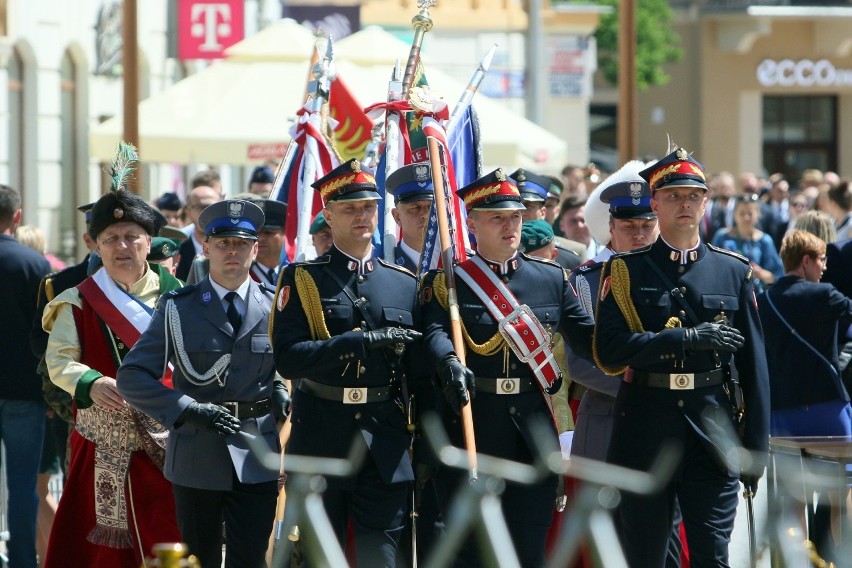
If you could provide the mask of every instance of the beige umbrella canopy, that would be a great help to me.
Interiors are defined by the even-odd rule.
[[[145,161],[155,163],[201,163],[250,165],[269,157],[281,156],[289,140],[288,129],[297,110],[303,105],[310,62],[316,39],[311,31],[291,20],[282,20],[228,49],[227,58],[212,65],[141,102],[139,107],[140,153]],[[485,164],[522,167],[544,172],[557,172],[567,160],[567,145],[558,137],[479,93],[474,100],[480,118]],[[339,74],[362,106],[385,100],[392,67],[397,58],[404,65],[408,55],[408,45],[381,28],[369,27],[334,44],[335,60]],[[93,157],[106,161],[113,156],[122,128],[121,117],[115,117],[91,129],[90,150]],[[427,64],[426,73],[431,87],[453,107],[466,85]]]

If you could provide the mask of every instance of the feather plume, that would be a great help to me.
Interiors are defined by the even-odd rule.
[[[667,134],[667,140],[668,144],[667,149],[664,155],[667,155],[674,151],[678,149],[679,146],[676,143],[668,133]]]
[[[124,141],[120,141],[117,150],[115,157],[111,166],[110,173],[112,181],[110,190],[114,192],[122,188],[126,189],[126,185],[138,161],[138,155],[135,146]]]

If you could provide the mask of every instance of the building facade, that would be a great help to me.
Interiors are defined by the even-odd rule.
[[[662,155],[668,134],[681,145],[690,149],[709,171],[782,173],[795,182],[805,168],[814,168],[852,176],[852,3],[845,1],[809,2],[805,0],[766,1],[708,0],[674,3],[677,31],[681,36],[684,58],[667,69],[672,78],[666,86],[650,88],[638,95],[638,146],[642,154]]]

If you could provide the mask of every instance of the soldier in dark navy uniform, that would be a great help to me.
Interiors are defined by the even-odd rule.
[[[248,270],[257,253],[257,233],[264,222],[264,212],[250,201],[229,200],[212,203],[197,218],[207,237],[203,243],[204,253],[209,260],[209,274],[196,285],[188,285],[162,297],[149,327],[123,361],[117,373],[118,392],[132,405],[168,428],[164,474],[172,484],[180,535],[204,566],[222,566],[223,540],[226,550],[225,567],[263,567],[278,496],[278,469],[270,469],[250,446],[254,439],[273,453],[281,452],[277,428],[287,419],[291,400],[283,380],[276,375],[268,330],[274,291],[250,279]],[[166,363],[173,365],[173,389],[160,382]]]
[[[434,197],[430,166],[426,163],[404,165],[392,173],[386,180],[386,192],[394,196],[395,207],[392,211],[393,218],[401,230],[402,238],[395,248],[395,263],[416,274],[423,245],[425,231]]]
[[[478,453],[532,464],[535,450],[530,425],[534,420],[550,424],[551,444],[558,445],[556,426],[550,404],[550,395],[558,390],[562,379],[550,347],[550,334],[560,332],[578,353],[589,355],[593,322],[580,306],[563,269],[553,262],[534,258],[519,253],[523,204],[516,185],[499,169],[457,191],[468,211],[467,224],[477,243],[477,254],[456,266],[457,294],[467,350],[467,367],[460,363],[451,340],[446,281],[443,271],[429,272],[422,283],[421,297],[426,352],[437,369],[442,390],[450,407],[458,413],[461,406],[471,403]],[[552,518],[557,491],[557,478],[550,476],[528,487],[509,482],[502,496],[502,507],[515,549],[523,566],[539,566],[544,563],[546,534]],[[511,320],[485,307],[489,292],[472,281],[486,281],[503,298],[494,307],[500,311],[503,303],[530,314],[513,322],[525,325],[532,335],[538,337],[533,329],[537,324],[543,332],[534,346],[510,345],[498,329],[498,321]],[[472,540],[466,544],[459,561],[460,565],[480,565]],[[445,424],[455,444],[461,446],[462,430],[458,417],[452,415]],[[532,366],[521,361],[514,350],[542,348]],[[475,391],[475,397],[469,398],[468,390]]]
[[[650,496],[623,495],[619,510],[622,542],[629,564],[635,568],[663,567],[676,497],[682,510],[692,566],[727,566],[729,542],[737,506],[738,477],[747,489],[756,490],[758,475],[741,471],[733,440],[725,434],[735,428],[735,410],[729,398],[732,359],[736,363],[746,408],[742,444],[760,456],[767,451],[769,418],[768,375],[763,339],[748,261],[734,253],[709,246],[699,240],[699,226],[706,205],[704,169],[681,147],[639,174],[649,182],[652,193],[651,207],[659,219],[660,237],[649,247],[612,257],[603,267],[595,334],[595,359],[601,369],[612,374],[625,373],[614,408],[615,419],[607,461],[634,469],[647,470],[665,441],[675,441],[683,452],[672,478],[661,493]]]
[[[346,458],[353,443],[365,445],[370,453],[355,476],[344,479],[330,478],[322,499],[340,543],[344,544],[348,521],[353,526],[358,566],[394,567],[407,507],[407,498],[413,473],[408,450],[410,441],[402,402],[407,345],[421,337],[415,329],[416,281],[408,270],[372,257],[371,239],[376,227],[379,195],[372,175],[362,170],[354,159],[344,163],[313,184],[323,197],[325,218],[332,231],[334,243],[326,255],[309,262],[291,264],[284,269],[277,293],[273,332],[275,360],[279,374],[301,381],[295,394],[292,429],[287,448],[288,455]]]

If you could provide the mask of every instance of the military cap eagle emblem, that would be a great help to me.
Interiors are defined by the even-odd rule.
[[[687,150],[681,147],[682,148],[678,148],[676,152],[676,156],[679,160],[684,161],[688,160],[689,156]]]
[[[414,168],[415,172],[415,177],[418,182],[428,182],[430,177],[429,173],[430,174],[428,166],[424,165],[419,165]]]
[[[503,169],[502,168],[498,168],[495,172],[495,177],[496,177],[498,181],[505,182],[506,180],[506,175]]]
[[[228,205],[228,216],[232,223],[237,223],[239,218],[243,217],[244,203],[241,201],[231,201]]]
[[[629,186],[629,195],[631,199],[632,204],[636,206],[640,205],[642,193],[642,184],[638,183],[631,183]]]

